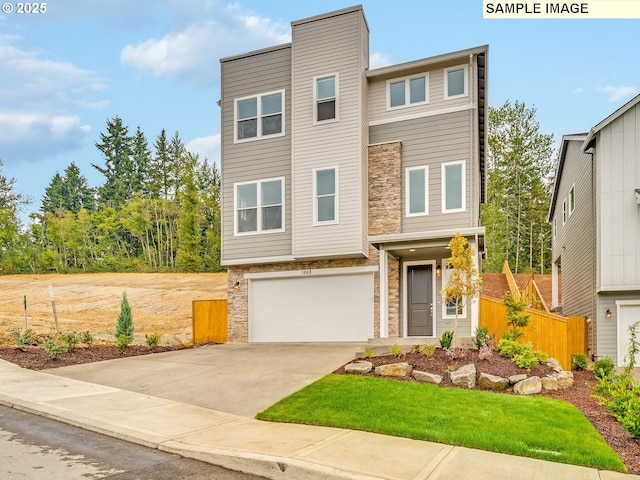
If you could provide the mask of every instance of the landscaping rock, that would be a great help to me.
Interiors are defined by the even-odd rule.
[[[458,386],[462,386],[470,389],[475,388],[476,380],[476,369],[474,364],[469,364],[462,367],[455,371],[450,373],[450,377],[453,384]]]
[[[405,362],[401,362],[399,363],[381,365],[375,368],[375,372],[377,375],[397,377],[405,377],[411,375],[413,368],[411,365]]]
[[[414,371],[413,374],[414,379],[420,382],[438,385],[443,381],[443,377],[439,375],[421,371]]]
[[[521,395],[528,395],[540,393],[542,390],[542,383],[540,378],[536,376],[533,376],[521,381],[514,385],[514,393]]]
[[[365,374],[370,373],[373,367],[372,363],[368,361],[358,361],[347,364],[345,367],[345,373]]]
[[[562,372],[564,370],[563,369],[560,363],[557,359],[553,358],[550,358],[544,363],[551,368],[553,368],[556,373]]]
[[[557,376],[558,387],[562,389],[567,388],[573,387],[574,383],[574,376],[572,372],[566,371],[561,371]]]
[[[550,375],[552,376],[548,376],[541,378],[541,381],[543,389],[549,391],[554,391],[558,390],[558,380],[556,376],[554,375]]]
[[[479,388],[487,389],[495,391],[502,391],[506,389],[509,385],[509,380],[505,378],[493,375],[486,373],[481,373],[479,377],[478,384]]]
[[[511,385],[514,385],[526,379],[528,375],[524,374],[519,374],[517,375],[513,375],[508,378],[509,381]]]

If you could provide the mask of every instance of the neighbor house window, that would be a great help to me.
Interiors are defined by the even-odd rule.
[[[565,225],[567,220],[567,199],[563,200],[562,209],[563,226],[564,225]]]
[[[428,74],[422,74],[422,75],[387,81],[387,107],[391,109],[420,104],[428,102]]]
[[[259,233],[270,233],[284,231],[283,199],[284,179],[278,178],[235,184],[235,235]]]
[[[569,205],[568,206],[568,213],[570,217],[571,215],[575,209],[575,185],[573,185],[570,190],[569,192],[568,201]]]
[[[405,171],[406,195],[406,216],[428,215],[428,166],[422,166],[420,167],[407,168]]]
[[[337,74],[328,76],[318,77],[314,78],[314,87],[315,107],[314,116],[316,122],[320,122],[337,119],[337,106],[338,76]]]
[[[320,224],[337,223],[338,219],[338,197],[337,192],[338,178],[338,172],[337,168],[330,168],[326,169],[318,169],[314,170],[314,224]]]
[[[455,318],[456,314],[456,301],[454,300],[447,302],[443,300],[443,318]],[[442,287],[444,288],[447,284],[452,273],[453,269],[447,266],[444,270],[443,283]],[[460,301],[458,305],[458,317],[466,317],[466,307],[462,305],[463,301]],[[448,265],[449,259],[443,259],[442,262],[443,265]]]
[[[448,213],[465,211],[465,161],[442,163],[442,213]]]
[[[284,103],[284,91],[278,91],[250,97],[247,97],[235,100],[235,120],[236,124],[235,137],[235,141],[241,141],[252,140],[265,137],[284,135],[283,121]]]
[[[464,65],[462,66],[451,67],[444,70],[445,94],[445,99],[466,96],[468,95],[467,76],[468,67]]]

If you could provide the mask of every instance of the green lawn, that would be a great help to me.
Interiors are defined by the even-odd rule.
[[[370,377],[339,375],[329,375],[275,404],[256,417],[261,420],[319,425],[361,430],[436,442],[596,468],[605,470],[626,471],[623,463],[579,410],[569,403],[542,397],[527,397],[436,386]]]

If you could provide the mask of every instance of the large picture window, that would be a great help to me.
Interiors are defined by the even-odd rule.
[[[406,196],[406,216],[428,215],[428,166],[407,168],[405,172]]]
[[[338,193],[337,189],[338,181],[338,170],[335,168],[321,169],[314,170],[314,224],[338,223]]]
[[[338,103],[338,74],[328,76],[318,77],[314,79],[314,97],[315,101],[314,118],[315,122],[322,122],[337,119]]]
[[[421,75],[387,81],[387,108],[392,109],[426,103],[428,102],[428,74]]]
[[[465,211],[466,207],[465,202],[465,161],[442,163],[442,213],[460,212]]]
[[[235,235],[284,231],[283,194],[284,180],[280,178],[235,184]]]
[[[284,106],[284,91],[278,91],[235,100],[235,120],[236,124],[235,137],[236,142],[241,141],[253,140],[261,138],[282,135],[284,134],[283,118]]]

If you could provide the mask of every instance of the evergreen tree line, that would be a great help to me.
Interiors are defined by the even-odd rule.
[[[217,166],[187,151],[177,132],[172,138],[168,138],[164,129],[159,133],[151,149],[140,127],[132,136],[119,117],[107,121],[106,133],[102,133],[96,147],[101,154],[103,163],[91,165],[105,176],[104,184],[92,189],[76,164],[72,163],[61,173],[56,173],[45,190],[38,213],[30,215],[31,225],[20,229],[19,211],[25,204],[25,199],[14,193],[15,180],[0,175],[0,262],[3,273],[101,271],[180,271],[189,272],[220,271],[220,174]]]

